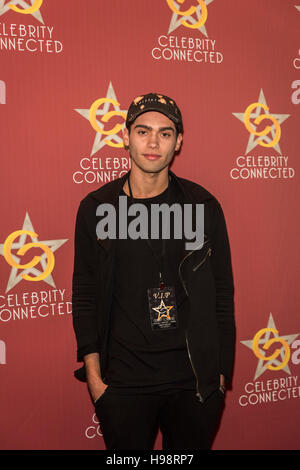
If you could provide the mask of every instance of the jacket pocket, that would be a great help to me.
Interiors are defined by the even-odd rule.
[[[94,406],[96,407],[100,405],[98,404],[101,404],[103,399],[107,392],[108,388],[108,386],[103,393],[94,401]]]

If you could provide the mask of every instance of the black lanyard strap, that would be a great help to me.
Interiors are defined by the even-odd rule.
[[[162,274],[164,270],[164,264],[166,252],[166,239],[162,237],[162,251],[160,255],[158,255],[156,251],[153,248],[149,239],[149,238],[145,239],[152,253],[153,254],[158,265],[159,271],[159,277],[160,289],[163,289],[165,284],[164,281],[163,274]],[[135,200],[133,196],[132,190],[130,182],[130,171],[127,178],[129,190],[131,200],[133,201]],[[169,206],[170,200],[170,186],[168,183],[167,194],[167,203]]]

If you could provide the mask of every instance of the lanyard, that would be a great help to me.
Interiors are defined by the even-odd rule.
[[[146,241],[155,258],[158,265],[159,271],[159,277],[160,289],[163,290],[165,285],[162,273],[164,269],[164,260],[166,252],[166,240],[164,237],[162,240],[162,251],[160,255],[158,255],[156,251],[153,248],[150,242],[149,238],[146,239]],[[130,171],[127,178],[130,196],[133,201],[134,201],[134,199],[131,187],[130,180]],[[170,186],[168,183],[167,199],[167,203],[169,206],[170,192]]]

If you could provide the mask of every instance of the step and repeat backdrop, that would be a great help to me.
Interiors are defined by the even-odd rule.
[[[183,147],[172,163],[174,173],[199,183],[214,194],[223,206],[230,238],[235,282],[235,300],[237,336],[233,387],[227,394],[223,419],[214,444],[214,450],[299,449],[300,387],[299,256],[299,225],[300,24],[300,0],[97,0],[0,0],[0,108],[1,130],[0,287],[0,449],[105,449],[101,430],[85,385],[74,378],[73,371],[81,365],[76,362],[76,345],[72,325],[71,287],[75,217],[80,200],[88,193],[126,173],[130,168],[130,158],[121,141],[128,106],[134,97],[153,91],[172,96],[182,110],[185,130]],[[160,449],[161,437],[159,433],[155,448]]]

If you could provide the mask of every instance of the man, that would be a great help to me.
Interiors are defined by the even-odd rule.
[[[222,209],[216,199],[200,185],[178,177],[169,170],[174,154],[180,150],[183,137],[182,115],[174,100],[162,95],[150,93],[136,98],[130,106],[123,135],[125,147],[129,149],[132,165],[129,173],[91,193],[81,202],[77,216],[75,235],[75,254],[73,284],[73,320],[78,346],[77,357],[85,366],[74,373],[79,380],[86,380],[100,423],[106,447],[111,450],[152,450],[159,428],[162,434],[163,449],[178,450],[210,449],[217,429],[224,405],[225,384],[231,384],[235,334],[232,272],[227,232]],[[182,237],[175,236],[189,218],[170,218],[169,237],[163,235],[166,219],[159,228],[159,235],[151,238],[141,237],[115,236],[118,230],[105,237],[99,229],[100,218],[109,206],[116,210],[117,230],[123,224],[121,196],[128,205],[127,229],[134,221],[134,204],[141,204],[150,211],[157,204],[179,205],[183,209],[192,206],[193,228],[197,222],[197,208],[204,204],[204,241],[191,249],[186,249],[186,230]],[[148,231],[154,224],[149,214]]]

